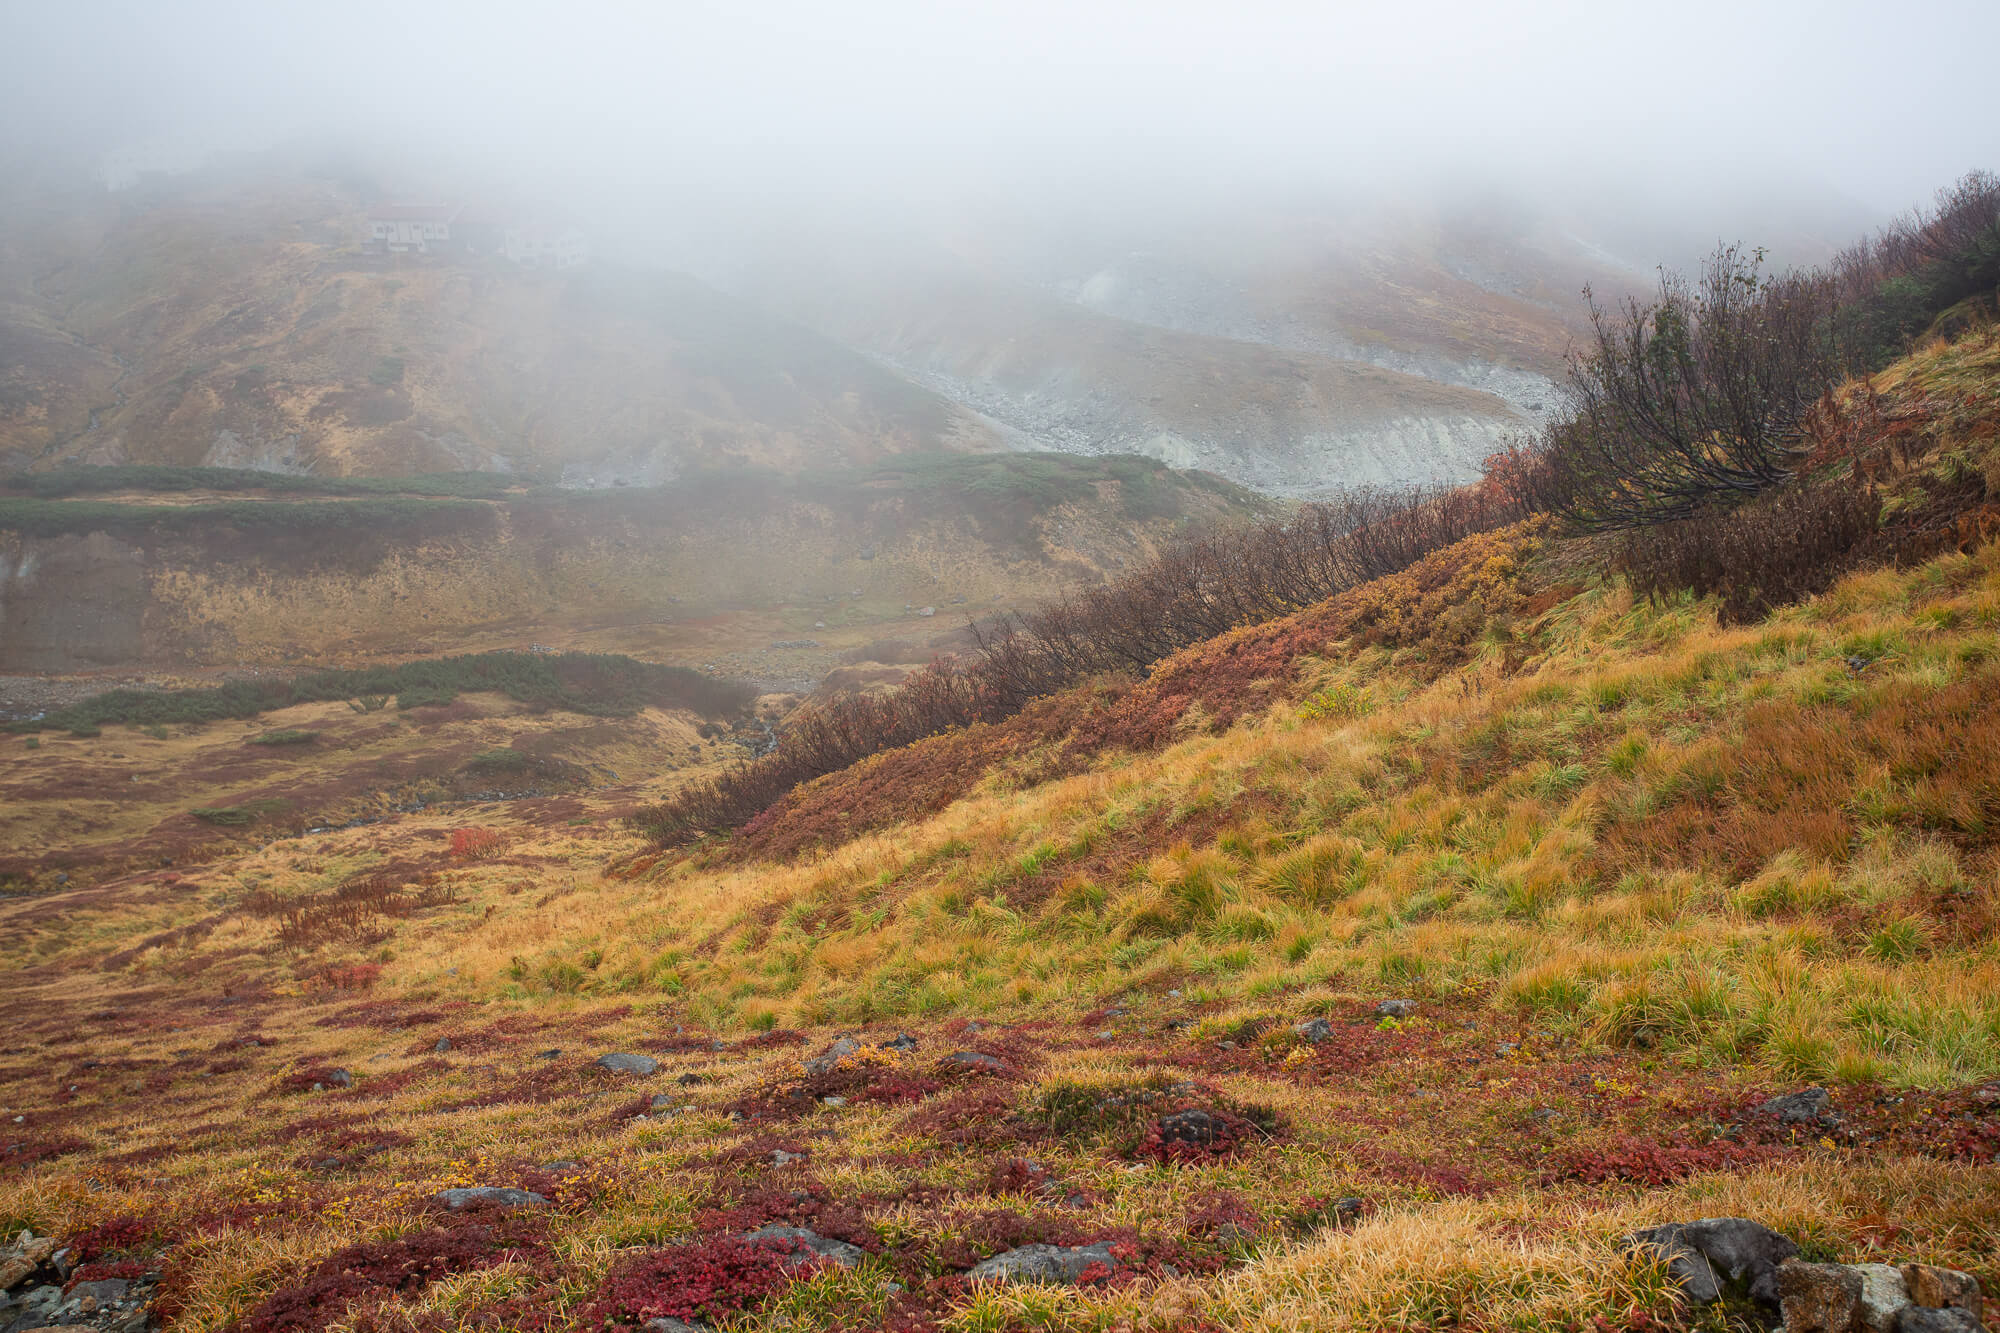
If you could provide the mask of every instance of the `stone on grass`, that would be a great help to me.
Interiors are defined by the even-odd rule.
[[[1330,1039],[1333,1035],[1331,1027],[1324,1017],[1316,1017],[1293,1025],[1292,1032],[1305,1042],[1316,1045]]]
[[[1686,1223],[1672,1223],[1636,1232],[1631,1239],[1635,1245],[1657,1248],[1668,1261],[1668,1275],[1695,1304],[1713,1304],[1734,1287],[1767,1310],[1777,1310],[1781,1301],[1777,1275],[1780,1264],[1797,1257],[1798,1247],[1785,1236],[1746,1218],[1708,1218]]]
[[[967,1274],[969,1280],[1014,1283],[1074,1284],[1082,1274],[1094,1264],[1117,1267],[1108,1242],[1099,1242],[1091,1245],[1068,1247],[1039,1243],[1025,1245],[993,1256],[975,1265]]]
[[[919,1044],[914,1036],[906,1032],[899,1032],[897,1036],[883,1045],[885,1049],[906,1053],[916,1050]]]
[[[659,1064],[655,1059],[642,1054],[623,1052],[615,1052],[602,1055],[594,1062],[600,1067],[613,1072],[634,1074],[644,1076],[658,1072]]]
[[[1204,1146],[1212,1145],[1222,1131],[1222,1122],[1209,1112],[1197,1108],[1171,1114],[1161,1118],[1158,1124],[1162,1142]]]
[[[1928,1308],[1959,1308],[1970,1312],[1975,1319],[1981,1318],[1983,1314],[1981,1289],[1977,1280],[1967,1273],[1957,1270],[1919,1263],[1910,1263],[1902,1266],[1901,1271],[1911,1299],[1917,1306]]]
[[[1376,1015],[1398,1019],[1408,1017],[1416,1011],[1417,1006],[1415,1001],[1404,998],[1393,998],[1379,1002],[1374,1011]]]
[[[547,1205],[551,1201],[538,1193],[514,1187],[479,1186],[445,1189],[433,1197],[452,1211],[475,1205],[509,1208]]]
[[[945,1057],[945,1063],[953,1068],[970,1071],[993,1073],[1002,1073],[1008,1069],[1007,1063],[992,1055],[968,1050],[960,1050]]]
[[[779,1224],[770,1224],[748,1233],[744,1238],[750,1242],[767,1241],[791,1242],[793,1251],[783,1262],[784,1267],[791,1268],[807,1261],[808,1254],[799,1252],[801,1248],[841,1268],[850,1268],[861,1262],[867,1255],[858,1246],[821,1235],[809,1229]]]
[[[449,1052],[452,1048],[452,1044],[449,1036],[441,1036],[437,1040],[433,1047],[434,1053],[444,1053]]]
[[[1818,1122],[1826,1112],[1831,1096],[1825,1088],[1813,1086],[1766,1100],[1754,1109],[1756,1114],[1774,1117],[1786,1124],[1805,1124]]]

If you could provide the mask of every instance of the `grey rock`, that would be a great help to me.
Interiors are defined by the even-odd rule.
[[[1393,998],[1379,1002],[1374,1011],[1376,1015],[1384,1017],[1401,1018],[1408,1017],[1416,1011],[1417,1006],[1415,1001],[1403,998]]]
[[[1293,1025],[1292,1032],[1306,1042],[1316,1045],[1332,1038],[1332,1028],[1324,1017],[1316,1017]]]
[[[672,1099],[669,1095],[661,1093],[652,1095],[649,1104],[650,1109],[655,1112],[671,1108],[674,1104]]]
[[[1755,1114],[1775,1117],[1783,1123],[1794,1124],[1817,1123],[1826,1112],[1831,1096],[1825,1088],[1814,1086],[1767,1100],[1754,1109]]]
[[[124,1298],[129,1288],[129,1282],[122,1279],[104,1279],[78,1283],[68,1293],[72,1300],[91,1298],[100,1303],[114,1302]]]
[[[1021,1282],[1072,1285],[1094,1262],[1116,1267],[1108,1241],[1084,1246],[1062,1247],[1040,1243],[1025,1245],[993,1256],[975,1265],[966,1275],[973,1281]]]
[[[798,1252],[798,1246],[842,1268],[853,1267],[867,1257],[866,1253],[856,1245],[823,1236],[809,1229],[772,1223],[749,1233],[744,1238],[753,1242],[766,1240],[795,1243],[793,1254],[786,1259],[784,1266],[792,1267],[805,1261],[806,1255]]]
[[[885,1049],[906,1053],[916,1050],[919,1044],[914,1036],[906,1032],[899,1032],[897,1036],[883,1045]]]
[[[1769,1311],[1778,1309],[1780,1296],[1776,1276],[1779,1265],[1798,1256],[1798,1247],[1788,1238],[1754,1221],[1740,1218],[1709,1218],[1687,1223],[1674,1223],[1637,1232],[1631,1239],[1634,1245],[1659,1249],[1667,1258],[1669,1275],[1693,1302],[1707,1304],[1720,1300],[1727,1289],[1736,1288]]]
[[[449,1052],[452,1048],[452,1044],[450,1038],[445,1036],[441,1036],[434,1045],[433,1050],[437,1053],[442,1053]]]
[[[1221,1132],[1223,1123],[1209,1112],[1194,1108],[1165,1116],[1158,1122],[1163,1142],[1206,1146],[1213,1143]]]
[[[859,1042],[849,1037],[841,1037],[835,1041],[822,1053],[805,1061],[804,1066],[808,1075],[823,1075],[835,1069],[841,1060],[860,1052],[862,1048]]]
[[[806,1160],[806,1153],[796,1153],[781,1149],[776,1149],[771,1153],[772,1166],[779,1167]]]
[[[660,1066],[655,1059],[642,1054],[621,1052],[603,1054],[594,1062],[600,1067],[613,1072],[647,1076],[657,1072]]]
[[[1892,1333],[1985,1333],[1984,1324],[1970,1310],[1957,1307],[1934,1308],[1911,1304],[1903,1307],[1897,1312]]]
[[[1867,1263],[1849,1266],[1862,1277],[1862,1289],[1859,1312],[1863,1325],[1874,1333],[1892,1333],[1897,1312],[1912,1302],[1900,1268],[1885,1264]]]
[[[511,1208],[546,1205],[551,1201],[538,1193],[513,1187],[480,1186],[445,1189],[434,1196],[435,1200],[455,1211],[477,1204]]]
[[[646,1333],[713,1333],[709,1325],[686,1322],[675,1318],[659,1317],[648,1322],[643,1326]]]
[[[821,1103],[830,1108],[837,1108],[844,1107],[847,1103],[845,1097],[837,1095],[828,1095],[821,1098]]]
[[[945,1064],[961,1070],[992,1073],[1002,1073],[1008,1070],[1008,1064],[996,1057],[988,1054],[966,1050],[960,1050],[945,1057]]]

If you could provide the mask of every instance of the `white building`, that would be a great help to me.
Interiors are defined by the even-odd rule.
[[[430,204],[380,205],[370,210],[368,218],[368,238],[371,246],[395,253],[411,252],[426,253],[435,248],[449,246],[452,240],[451,226],[459,211],[456,205]]]

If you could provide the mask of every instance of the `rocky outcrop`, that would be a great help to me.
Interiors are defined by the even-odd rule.
[[[1791,1239],[1747,1218],[1710,1218],[1684,1223],[1671,1223],[1638,1232],[1629,1238],[1635,1252],[1653,1254],[1666,1259],[1668,1275],[1688,1301],[1701,1306],[1735,1299],[1752,1302],[1773,1327],[1781,1321],[1785,1333],[1983,1333],[1981,1292],[1977,1280],[1965,1272],[1922,1264],[1850,1264],[1806,1262]],[[1824,1113],[1824,1099],[1794,1096],[1796,1111],[1810,1119]]]
[[[975,1265],[967,1274],[969,1280],[1008,1283],[1073,1284],[1095,1264],[1114,1270],[1117,1264],[1107,1241],[1088,1245],[1067,1247],[1039,1243],[1025,1245],[993,1256]]]

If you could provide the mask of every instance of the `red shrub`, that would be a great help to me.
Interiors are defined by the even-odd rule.
[[[365,1298],[417,1292],[438,1278],[519,1259],[546,1265],[550,1252],[535,1223],[523,1218],[490,1225],[467,1221],[416,1232],[393,1241],[352,1245],[325,1258],[303,1282],[269,1295],[236,1326],[239,1333],[299,1333],[324,1328]]]
[[[88,1264],[108,1254],[127,1253],[144,1248],[158,1240],[156,1224],[146,1219],[127,1216],[109,1219],[78,1232],[65,1243],[77,1264]]]
[[[1601,1148],[1572,1151],[1543,1174],[1546,1183],[1575,1182],[1590,1184],[1625,1182],[1654,1186],[1669,1184],[1695,1174],[1742,1165],[1768,1153],[1725,1142],[1698,1145],[1681,1142],[1653,1142],[1623,1135]]]
[[[651,1251],[619,1266],[606,1278],[596,1300],[582,1310],[582,1328],[636,1328],[655,1318],[681,1319],[712,1318],[752,1309],[798,1274],[806,1273],[819,1261],[797,1241],[750,1241],[726,1235],[711,1240]]]
[[[147,1271],[145,1265],[135,1260],[118,1260],[86,1263],[78,1265],[71,1273],[63,1288],[66,1293],[80,1283],[93,1281],[119,1279],[130,1281],[138,1279]]]
[[[453,831],[450,842],[450,855],[456,859],[467,860],[476,859],[490,854],[499,848],[503,841],[503,835],[494,829],[460,828]]]

